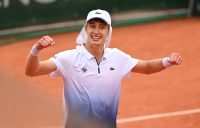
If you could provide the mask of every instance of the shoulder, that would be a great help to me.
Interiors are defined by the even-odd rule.
[[[106,48],[105,50],[107,54],[108,54],[113,57],[114,56],[118,56],[116,57],[123,56],[131,56],[126,53],[116,48]]]
[[[136,63],[138,62],[138,59],[134,57],[131,55],[127,54],[127,53],[120,50],[116,48],[106,48],[106,54],[108,55],[105,55],[109,58],[113,58],[111,59],[118,61],[120,60],[120,62],[124,63],[128,61],[132,61]]]
[[[61,58],[59,59],[63,58],[66,58],[71,57],[77,54],[78,53],[76,49],[71,49],[73,50],[69,50],[63,51],[58,53],[53,56],[55,58]]]

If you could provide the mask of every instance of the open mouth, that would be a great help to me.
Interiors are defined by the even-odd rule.
[[[94,41],[98,41],[103,37],[99,36],[91,36],[91,37]]]

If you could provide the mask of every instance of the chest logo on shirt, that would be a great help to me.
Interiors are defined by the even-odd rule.
[[[85,73],[86,71],[87,73],[87,68],[86,67],[82,67],[81,70],[81,71]]]
[[[112,71],[116,69],[114,67],[110,67],[111,72]]]

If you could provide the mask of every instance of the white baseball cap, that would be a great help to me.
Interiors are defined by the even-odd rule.
[[[112,32],[111,19],[110,15],[107,11],[99,9],[96,10],[93,10],[88,13],[85,25],[82,28],[79,34],[76,39],[76,43],[80,45],[85,44],[87,41],[88,37],[85,27],[87,22],[92,19],[97,18],[99,18],[106,22],[109,26],[109,32],[105,42],[104,48],[110,47],[109,46],[111,39]]]
[[[97,18],[101,19],[107,23],[109,25],[111,25],[111,19],[110,15],[107,11],[99,9],[95,10],[93,10],[88,13],[86,21],[87,22],[92,19]]]

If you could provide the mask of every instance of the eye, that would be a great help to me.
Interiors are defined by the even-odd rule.
[[[105,29],[107,27],[103,26],[100,26],[101,29]]]
[[[95,24],[90,24],[88,25],[92,28],[96,28]]]
[[[100,29],[105,29],[105,26],[104,25],[100,25]]]

